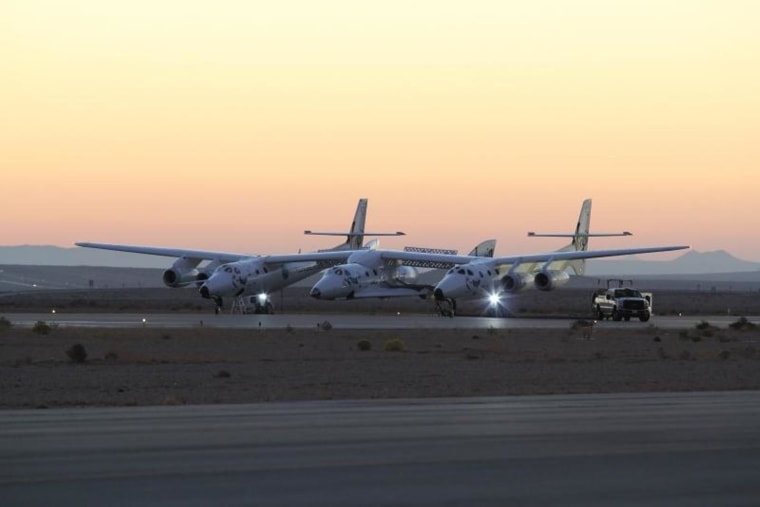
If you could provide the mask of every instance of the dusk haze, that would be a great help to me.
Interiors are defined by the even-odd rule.
[[[527,238],[527,231],[572,233],[582,200],[593,198],[592,232],[633,231],[634,238],[592,238],[591,249],[690,244],[697,251],[725,250],[744,260],[760,260],[760,1],[629,0],[414,2],[298,1],[134,1],[128,2],[7,0],[0,5],[0,48],[4,71],[0,84],[0,169],[3,187],[1,245],[53,245],[70,248],[77,241],[169,246],[251,253],[285,253],[331,247],[337,239],[303,236],[304,229],[346,231],[358,199],[368,197],[367,232],[405,231],[406,237],[382,239],[382,247],[424,246],[468,250],[481,240],[495,237],[500,254],[553,250],[564,241]],[[653,255],[652,259],[673,259],[684,252]]]

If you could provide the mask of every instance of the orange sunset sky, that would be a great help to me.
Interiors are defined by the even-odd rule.
[[[633,230],[634,238],[591,239],[592,248],[688,244],[701,251],[723,249],[749,261],[760,259],[760,2],[677,0],[397,1],[208,1],[6,0],[0,3],[0,150],[2,245],[47,244],[70,246],[77,240],[269,253],[329,247],[336,239],[303,237],[302,230],[345,230],[360,196],[369,198],[368,230],[404,230],[408,237],[382,239],[383,247],[413,245],[467,249],[482,239],[496,237],[500,254],[554,249],[562,240],[528,239],[525,231],[571,232],[583,198],[593,197],[592,231]]]

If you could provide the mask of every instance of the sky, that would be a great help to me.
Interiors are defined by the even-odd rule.
[[[687,244],[700,251],[724,249],[745,260],[760,260],[760,2],[679,0],[394,1],[198,1],[6,0],[0,4],[0,170],[2,184],[0,245],[73,245],[75,240],[278,254],[329,247],[336,239],[303,236],[303,230],[347,230],[358,198],[369,198],[368,231],[406,231],[405,238],[382,238],[382,247],[423,246],[467,250],[483,239],[496,238],[500,254],[550,250],[562,246],[555,240],[526,238],[526,231],[571,232],[584,198],[593,198],[592,232],[633,231],[633,238],[591,239],[592,249]]]

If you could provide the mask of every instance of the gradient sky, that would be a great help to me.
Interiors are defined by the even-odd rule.
[[[570,232],[584,198],[593,197],[592,231],[632,230],[634,238],[591,240],[592,248],[687,244],[700,251],[725,249],[742,258],[760,262],[760,1],[641,0],[505,1],[202,1],[5,0],[0,5],[0,150],[2,245],[47,244],[70,246],[77,240],[269,253],[328,247],[336,239],[303,237],[303,229],[347,229],[358,197],[369,197],[368,230],[404,230],[408,237],[383,239],[383,247],[414,245],[468,249],[483,238],[496,237],[501,254],[548,250],[560,246],[556,240],[526,239],[525,231]]]

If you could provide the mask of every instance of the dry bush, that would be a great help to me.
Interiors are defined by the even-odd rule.
[[[384,351],[397,352],[404,352],[406,349],[405,342],[398,338],[394,338],[396,339],[391,339],[386,341],[384,347]]]
[[[87,358],[87,352],[85,348],[82,344],[77,343],[73,345],[68,349],[66,350],[66,354],[69,358],[71,362],[76,363],[84,363]]]
[[[360,340],[357,344],[357,349],[361,351],[367,351],[371,350],[372,346],[371,342],[369,340],[363,339],[364,340]]]
[[[53,328],[44,321],[38,321],[32,326],[32,331],[37,334],[46,335],[51,332]]]

